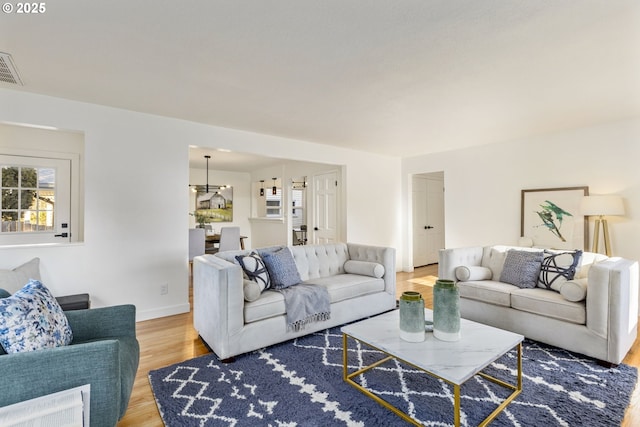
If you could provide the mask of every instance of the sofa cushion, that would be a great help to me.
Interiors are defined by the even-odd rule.
[[[0,288],[4,289],[10,293],[14,293],[19,290],[28,283],[30,279],[41,280],[39,265],[39,258],[33,258],[33,259],[11,270],[0,269]]]
[[[543,251],[525,251],[510,249],[507,252],[502,272],[500,276],[500,281],[518,286],[520,288],[534,288],[537,284],[543,257]]]
[[[384,291],[385,287],[383,278],[373,278],[369,276],[350,274],[339,274],[334,276],[312,279],[303,283],[315,284],[326,287],[329,293],[331,303],[339,302],[344,300],[369,294]]]
[[[284,247],[272,252],[268,251],[261,254],[263,260],[269,273],[272,288],[277,290],[282,289],[301,283],[300,275],[290,250],[286,247]]]
[[[502,306],[506,307],[510,307],[511,303],[510,295],[513,290],[518,289],[516,286],[509,284],[492,280],[484,280],[482,281],[477,281],[459,282],[458,285],[459,293],[461,297],[480,301]]]
[[[67,345],[71,343],[73,336],[67,318],[56,300],[42,283],[36,280],[31,280],[22,288],[9,297],[0,299],[0,343],[7,353],[17,353]]]
[[[515,289],[511,294],[511,304],[512,308],[573,323],[582,325],[586,323],[586,307],[584,303],[568,301],[558,293],[544,289],[538,288],[532,289]]]
[[[252,252],[248,255],[239,255],[235,256],[235,260],[239,263],[242,268],[244,273],[249,280],[250,281],[255,282],[258,288],[259,292],[261,292],[270,287],[270,277],[264,262],[258,253]]]
[[[491,269],[487,267],[477,266],[458,266],[455,270],[455,275],[458,281],[464,281],[490,280],[493,274]]]
[[[567,251],[554,251],[544,250],[544,257],[542,261],[538,281],[538,287],[549,289],[559,292],[563,283],[574,278],[578,266],[583,252],[581,250]]]
[[[244,320],[245,324],[254,322],[286,314],[286,311],[284,297],[281,293],[273,290],[267,290],[262,292],[258,299],[244,304]]]
[[[331,304],[341,301],[377,292],[384,291],[384,280],[367,276],[351,274],[339,274],[334,276],[313,279],[302,283],[318,285],[326,288],[329,294]],[[284,298],[282,294],[276,291],[270,290],[265,290],[256,301],[246,302],[244,306],[244,317],[245,323],[249,323],[277,316],[284,315],[286,311]]]
[[[355,260],[349,260],[345,262],[344,267],[345,273],[362,275],[379,278],[383,276],[385,271],[383,266],[380,263]]]
[[[565,299],[569,301],[576,302],[582,301],[586,298],[587,292],[587,284],[588,280],[586,279],[577,279],[566,281],[562,283],[560,289],[560,293]]]

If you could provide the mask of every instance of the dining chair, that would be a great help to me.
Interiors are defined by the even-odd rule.
[[[193,228],[189,230],[189,258],[190,268],[192,268],[193,257],[205,254],[205,229],[201,228]]]
[[[221,251],[240,250],[240,227],[222,227],[220,230],[220,239],[218,252],[223,252]]]

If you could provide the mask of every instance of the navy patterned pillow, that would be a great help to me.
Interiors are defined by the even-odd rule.
[[[272,287],[277,290],[287,288],[291,286],[299,284],[302,281],[294,261],[293,256],[288,248],[285,247],[272,252],[266,252],[262,253],[262,256],[268,271],[271,279]]]
[[[578,250],[563,252],[553,252],[545,250],[538,280],[538,287],[554,290],[559,292],[563,283],[569,280],[573,280],[576,272],[577,267],[580,261],[583,251]]]
[[[500,279],[501,282],[512,284],[521,288],[535,288],[537,283],[543,256],[543,251],[522,251],[510,249],[507,253]]]
[[[253,252],[248,255],[235,257],[249,279],[257,283],[260,287],[261,292],[267,289],[271,286],[269,274],[261,257],[257,252]]]

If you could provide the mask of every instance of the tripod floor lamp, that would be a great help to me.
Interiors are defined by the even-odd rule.
[[[605,254],[611,257],[611,247],[607,221],[604,216],[615,216],[624,215],[624,205],[621,197],[613,195],[608,195],[604,196],[585,196],[581,203],[581,207],[582,213],[586,216],[597,216],[595,223],[592,247],[592,252],[597,253],[599,244],[600,234],[600,225],[602,224],[604,239]]]

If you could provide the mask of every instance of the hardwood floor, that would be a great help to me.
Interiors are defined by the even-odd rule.
[[[208,353],[207,349],[198,337],[192,325],[192,313],[178,315],[137,323],[137,334],[141,349],[140,363],[128,409],[122,420],[118,423],[118,427],[138,426],[153,427],[163,425],[154,400],[147,376],[149,371]],[[404,291],[417,291],[421,293],[427,307],[431,308],[433,301],[432,285],[437,278],[437,264],[419,268],[411,273],[397,272],[397,294],[398,298]],[[640,426],[640,393],[636,388],[622,425],[624,427]],[[623,362],[629,365],[640,368],[640,339],[637,340]]]

